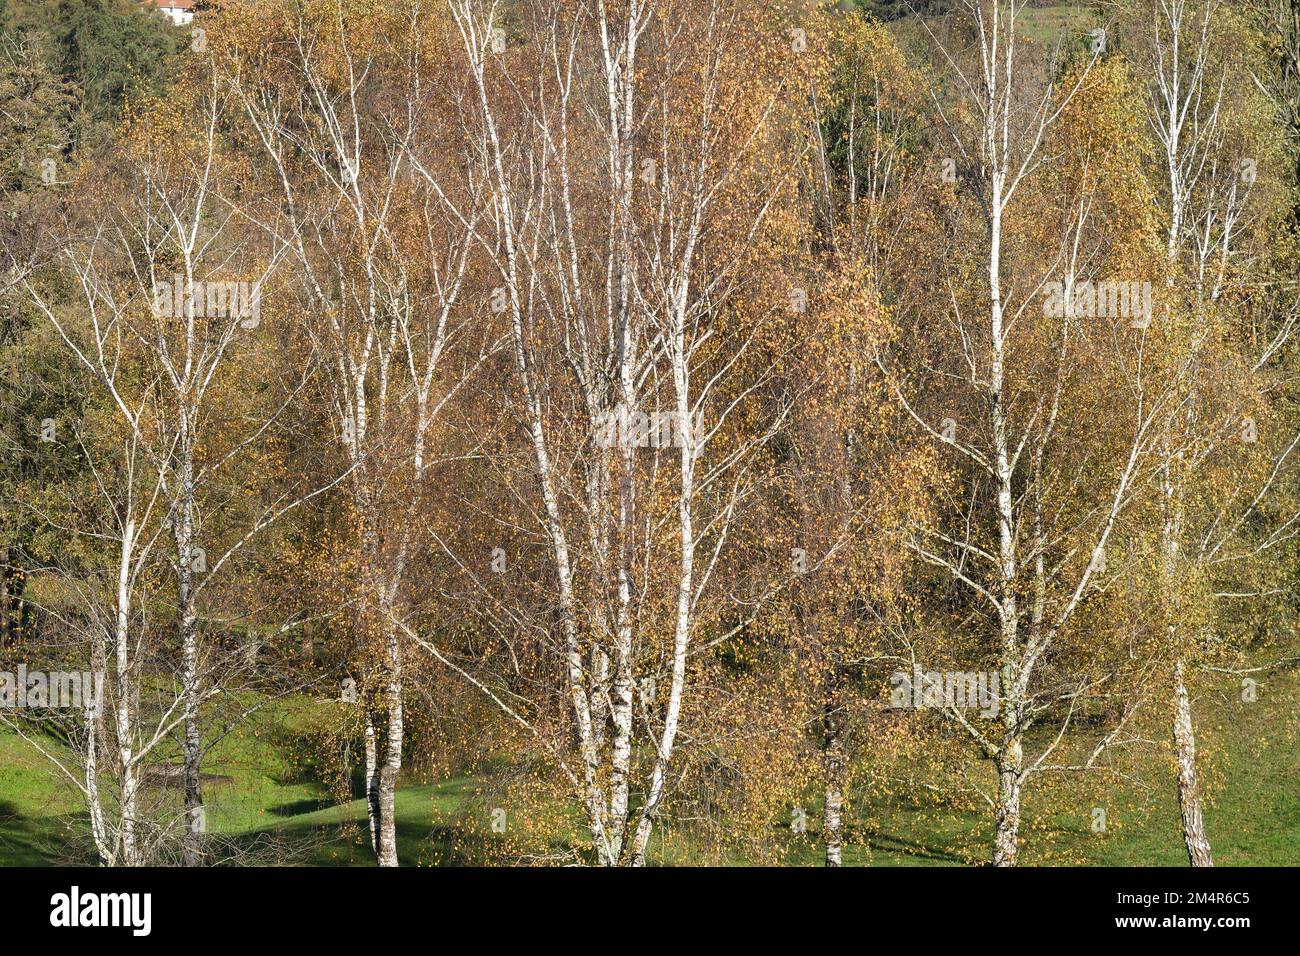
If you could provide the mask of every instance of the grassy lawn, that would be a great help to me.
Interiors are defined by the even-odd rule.
[[[1076,37],[1098,25],[1096,15],[1090,6],[1078,4],[1055,4],[1041,7],[1025,7],[1018,16],[1018,37],[1023,40],[1046,44],[1052,44]],[[891,21],[891,27],[901,35],[916,41],[924,42],[925,32],[914,20],[906,19]],[[933,29],[938,25],[934,18],[928,18]]]
[[[372,865],[363,800],[332,806],[325,789],[298,766],[294,731],[319,703],[290,699],[222,738],[206,767],[209,831],[229,849],[243,849],[249,862],[275,861],[329,866]],[[1200,739],[1211,797],[1206,820],[1218,863],[1225,865],[1295,865],[1300,859],[1300,719],[1292,702],[1300,698],[1300,673],[1290,672],[1262,680],[1259,701],[1247,705],[1229,694],[1203,697],[1198,706]],[[1113,788],[1067,780],[1049,790],[1032,789],[1025,802],[1025,864],[1184,865],[1177,808],[1167,756],[1148,752],[1134,762],[1134,781]],[[889,796],[856,793],[844,855],[846,865],[956,865],[984,862],[990,841],[989,817],[978,808],[897,791]],[[45,759],[8,729],[0,726],[0,865],[29,865],[66,862],[69,845],[88,846],[86,821],[69,783],[52,774]],[[405,865],[446,865],[505,858],[508,839],[491,832],[475,778],[463,776],[402,786],[397,797],[398,854]],[[820,862],[815,801],[810,797],[808,834],[777,830],[788,863],[813,865]],[[700,859],[695,847],[679,836],[655,845],[658,861],[689,864]],[[576,824],[576,814],[562,807],[545,837],[559,854]],[[1100,802],[1107,812],[1105,833],[1092,830],[1092,811]],[[733,854],[732,863],[748,862]]]
[[[1024,38],[1038,42],[1053,42],[1067,32],[1091,29],[1095,22],[1094,16],[1089,8],[1075,4],[1060,4],[1048,6],[1027,8],[1021,13],[1019,21],[1019,32]]]
[[[55,776],[48,761],[7,727],[0,723],[0,865],[38,865],[53,861],[59,844],[71,833],[82,834],[86,831],[85,820],[69,784]]]

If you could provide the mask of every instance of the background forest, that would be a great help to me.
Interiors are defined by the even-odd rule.
[[[208,0],[0,0],[0,864],[1181,865],[1300,864],[1300,450],[1300,0],[1126,0],[1057,5],[1016,0]],[[84,673],[86,699],[65,707],[32,676]]]

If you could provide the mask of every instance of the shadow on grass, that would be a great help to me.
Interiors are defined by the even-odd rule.
[[[858,827],[858,842],[874,853],[887,853],[906,857],[910,859],[949,863],[957,865],[967,865],[969,861],[950,849],[873,829]]]
[[[311,867],[375,866],[375,858],[366,829],[349,820],[332,824],[297,823],[269,827],[223,838],[229,857],[246,861],[253,860]],[[491,838],[452,826],[398,820],[396,827],[399,860],[402,866],[481,866],[491,855]]]
[[[93,860],[69,856],[71,846],[81,841],[69,838],[70,834],[80,834],[84,829],[84,821],[76,815],[33,817],[23,816],[15,805],[6,801],[0,801],[0,866],[11,867],[67,865],[93,865]]]
[[[327,800],[320,798],[310,798],[282,804],[267,808],[267,812],[278,817],[291,818],[328,809],[330,805]]]

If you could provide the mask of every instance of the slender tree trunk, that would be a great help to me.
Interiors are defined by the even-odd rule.
[[[616,335],[620,398],[623,412],[630,415],[637,410],[636,373],[636,339],[631,302],[633,258],[629,231],[632,212],[633,172],[633,113],[636,85],[635,61],[637,49],[635,26],[630,22],[624,25],[625,48],[621,59],[610,49],[602,23],[602,37],[606,68],[609,152],[614,204],[611,221],[614,265],[613,299],[610,305]],[[612,776],[609,823],[612,858],[621,859],[627,832],[633,725],[633,635],[632,612],[633,544],[636,534],[635,487],[636,447],[622,436],[617,532],[617,624],[612,712],[613,729]]]
[[[608,655],[602,647],[597,646],[592,648],[591,661],[591,711],[593,742],[598,751],[605,746],[610,718],[609,686],[610,664]],[[604,621],[602,617],[596,619],[597,633],[606,633]],[[590,496],[587,500],[600,500]]]
[[[194,514],[192,448],[189,423],[182,413],[177,480],[179,497],[177,513],[174,517],[177,555],[177,609],[182,651],[183,735],[183,766],[185,825],[181,857],[187,867],[200,865],[203,857],[202,846],[204,818],[201,784],[202,745],[199,724],[200,697],[197,619],[194,604],[194,578],[197,557]]]
[[[82,687],[82,704],[85,709],[86,754],[85,781],[88,808],[90,813],[93,837],[104,865],[117,865],[121,860],[121,830],[119,826],[115,834],[102,798],[100,781],[101,775],[109,776],[115,756],[107,741],[106,724],[103,707],[102,686],[96,678],[107,671],[108,660],[106,635],[97,630],[91,641],[90,660],[91,685]],[[101,753],[107,766],[101,767]],[[106,848],[110,858],[103,859]]]
[[[632,747],[633,715],[632,641],[630,623],[624,622],[618,628],[612,705],[613,735],[611,759],[611,795],[608,825],[612,859],[617,860],[621,855],[627,829]],[[620,583],[620,590],[627,585]]]
[[[692,621],[693,575],[696,542],[693,522],[694,478],[699,436],[694,434],[689,397],[689,382],[684,335],[688,280],[682,279],[676,293],[674,323],[669,345],[674,381],[675,410],[683,438],[679,452],[680,487],[676,504],[680,550],[671,679],[665,710],[663,730],[658,743],[658,753],[651,775],[649,789],[639,817],[628,860],[632,866],[643,866],[653,825],[660,808],[679,723]]]
[[[125,764],[119,777],[119,801],[121,854],[121,864],[128,866],[141,866],[136,833],[138,794],[138,771],[134,762]]]
[[[1022,750],[1021,741],[1017,737],[1008,745],[998,763],[998,773],[999,783],[994,854],[994,865],[1001,867],[1016,866],[1018,861],[1019,833],[1021,818]]]
[[[183,752],[184,769],[184,792],[186,820],[183,854],[185,866],[198,866],[202,861],[202,837],[204,826],[201,784],[201,740],[198,723],[198,694],[197,639],[192,630],[186,635],[183,649],[184,657],[183,669],[185,714]]]
[[[99,783],[98,750],[98,737],[95,717],[93,711],[88,710],[86,714],[86,733],[85,788],[90,819],[92,836],[102,863],[107,866],[113,866],[117,862],[114,843],[108,829]]]
[[[1173,673],[1174,711],[1172,722],[1172,733],[1177,763],[1177,782],[1184,839],[1190,863],[1194,867],[1213,866],[1211,850],[1204,828],[1201,800],[1196,770],[1195,734],[1189,695],[1186,684],[1184,651],[1180,646],[1181,605],[1179,601],[1178,558],[1181,551],[1180,489],[1175,479],[1172,456],[1167,456],[1162,483],[1164,511],[1163,538],[1165,587],[1174,598],[1168,626],[1169,643],[1176,653]]]
[[[396,623],[395,600],[404,571],[406,541],[391,555],[382,548],[383,539],[376,516],[379,505],[364,476],[360,476],[354,493],[357,510],[363,516],[360,536],[367,569],[363,579],[365,594],[363,612],[358,621],[362,643],[368,650],[368,655],[383,655],[383,668],[372,670],[375,677],[384,677],[382,702],[367,703],[365,732],[366,796],[372,846],[379,866],[398,867],[395,824],[395,793],[402,762],[404,735],[403,692],[403,673],[400,637]],[[381,751],[377,723],[380,712],[383,716],[384,733]],[[417,446],[417,470],[420,451]]]
[[[395,794],[397,779],[401,766],[404,731],[402,692],[402,666],[400,640],[396,628],[388,624],[389,680],[386,697],[387,725],[384,758],[379,774],[378,789],[379,824],[377,854],[379,866],[398,867],[395,828]]]
[[[824,812],[823,817],[823,839],[825,846],[825,866],[837,867],[842,865],[842,829],[844,757],[844,719],[839,692],[839,670],[832,666],[827,677],[827,693],[823,713]]]
[[[27,575],[17,565],[19,558],[18,549],[11,546],[8,550],[7,564],[0,570],[0,590],[4,591],[0,599],[0,647],[17,647],[20,641],[24,619],[24,595]]]
[[[627,830],[633,730],[633,632],[632,613],[633,541],[635,534],[635,490],[634,485],[635,447],[625,439],[621,449],[622,465],[619,480],[619,516],[615,526],[617,536],[617,595],[613,690],[611,712],[613,730],[611,760],[611,789],[608,823],[612,859],[620,860]],[[621,392],[624,412],[631,413],[636,399],[633,385],[626,309],[620,318]]]
[[[124,529],[118,570],[116,616],[114,639],[115,677],[115,729],[119,766],[120,835],[123,863],[128,866],[139,865],[135,834],[137,810],[138,773],[134,750],[134,707],[135,695],[129,639],[130,604],[131,596],[130,583],[131,561],[135,545],[135,523],[128,519]]]
[[[377,737],[373,712],[367,706],[364,736],[365,762],[365,788],[369,827],[372,849],[378,854],[379,844],[380,812]]]
[[[991,355],[989,385],[989,405],[996,481],[999,548],[999,635],[1004,691],[1010,699],[1003,701],[1004,742],[996,760],[999,781],[994,853],[995,866],[1014,866],[1017,862],[1019,839],[1023,753],[1021,744],[1019,668],[1015,664],[1021,653],[1018,631],[1019,615],[1016,591],[1018,571],[1017,526],[1014,501],[1012,454],[1008,437],[1007,414],[1003,401],[1004,373],[1004,318],[1000,282],[1000,269],[1004,171],[995,168],[992,175],[989,264]],[[997,154],[991,126],[987,148],[991,157]]]
[[[1191,867],[1209,867],[1214,865],[1209,841],[1205,833],[1200,792],[1197,778],[1195,736],[1189,696],[1184,675],[1184,663],[1181,658],[1175,663],[1174,682],[1175,709],[1172,724],[1173,737],[1178,766],[1178,791],[1184,838]]]

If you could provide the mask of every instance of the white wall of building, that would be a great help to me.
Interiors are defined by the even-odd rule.
[[[186,9],[164,5],[158,8],[170,18],[175,25],[182,26],[190,24],[194,17],[193,9]]]

